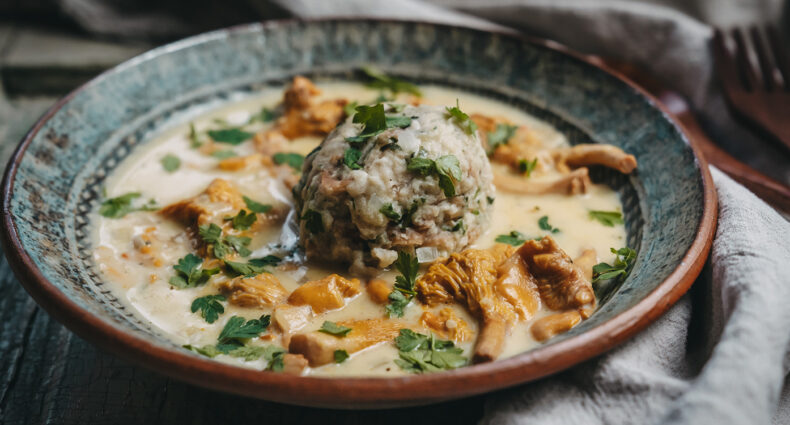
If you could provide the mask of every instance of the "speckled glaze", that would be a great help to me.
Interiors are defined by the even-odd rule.
[[[548,43],[484,31],[422,23],[365,20],[307,21],[290,21],[248,25],[197,36],[150,51],[107,72],[67,96],[50,110],[24,139],[8,167],[3,184],[3,241],[11,264],[30,294],[47,310],[80,335],[112,351],[171,376],[204,386],[287,403],[348,408],[413,405],[460,397],[518,384],[561,370],[613,347],[660,315],[687,290],[699,272],[709,249],[715,225],[715,196],[709,174],[678,127],[647,94],[578,56]],[[371,63],[401,78],[463,88],[510,103],[553,124],[574,143],[594,141],[616,145],[638,157],[639,171],[628,177],[603,169],[593,168],[592,177],[617,189],[624,206],[629,246],[638,249],[637,261],[628,279],[618,287],[602,288],[603,305],[590,319],[538,349],[505,360],[436,374],[398,378],[313,378],[252,371],[207,360],[174,345],[130,312],[106,289],[92,266],[89,233],[91,212],[97,208],[104,179],[137,145],[156,133],[190,119],[206,109],[270,85],[280,85],[293,75],[302,74],[318,79],[356,79],[358,66]]]

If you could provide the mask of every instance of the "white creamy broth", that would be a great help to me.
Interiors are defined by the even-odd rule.
[[[193,250],[182,225],[153,212],[138,211],[117,219],[95,216],[94,224],[95,261],[117,297],[175,343],[199,346],[214,344],[227,319],[235,315],[251,319],[270,313],[272,309],[244,308],[224,302],[225,312],[211,325],[189,308],[196,297],[218,293],[211,282],[196,288],[176,289],[167,282],[174,274],[173,265]],[[259,202],[282,208],[292,208],[292,196],[283,183],[266,168],[257,168],[250,171],[224,171],[217,168],[218,159],[190,146],[190,126],[186,124],[164,132],[127,158],[106,182],[107,198],[139,191],[141,200],[153,199],[160,207],[200,194],[213,179],[222,178],[234,183],[242,193]],[[570,257],[575,258],[585,249],[594,248],[600,261],[611,262],[614,258],[609,248],[625,246],[624,226],[606,227],[588,218],[588,210],[621,211],[621,205],[616,193],[604,185],[592,185],[584,195],[519,195],[498,191],[490,226],[471,247],[486,248],[493,245],[496,236],[516,230],[531,238],[550,234]],[[506,104],[461,91],[432,86],[421,87],[426,104],[455,105],[457,98],[464,112],[501,116],[518,125],[527,125],[547,147],[568,146],[566,138],[549,125]],[[392,361],[399,356],[393,343],[382,343],[352,354],[346,362],[305,369],[306,374],[334,376],[345,375],[392,376],[406,374]],[[274,108],[282,97],[282,89],[268,89],[258,95],[215,110],[196,119],[193,124],[198,133],[217,126],[217,119],[232,125],[243,125],[263,107]],[[318,329],[324,321],[385,317],[384,307],[374,302],[365,291],[363,278],[362,290],[344,308],[317,315],[300,332]],[[329,270],[326,265],[309,263],[271,270],[288,292],[296,289],[302,283],[336,273],[347,276],[348,272],[340,268]],[[298,237],[293,230],[276,225],[256,233],[249,247],[253,252],[249,258],[258,258],[273,252],[270,244],[292,245]],[[364,104],[376,98],[378,92],[355,83],[318,83],[324,99],[344,98]],[[510,333],[501,358],[515,355],[538,345],[529,331],[531,321],[519,322]],[[159,261],[154,264],[141,258],[135,244],[146,231],[153,228],[159,239],[171,241],[159,253]],[[319,137],[307,137],[291,141],[287,150],[305,155],[321,142]],[[267,365],[264,360],[245,361],[240,358],[220,354],[215,360],[262,370]],[[403,322],[417,324],[423,311],[440,309],[424,307],[415,300],[406,311]],[[250,140],[236,146],[216,144],[243,157],[256,151]],[[177,156],[182,163],[176,172],[166,172],[160,161],[168,153]],[[475,333],[478,322],[459,306],[452,307]],[[559,232],[552,234],[539,228],[538,221],[544,215]],[[474,343],[473,339],[457,344],[469,358]],[[251,132],[266,128],[269,124],[258,123],[244,128]],[[390,282],[394,281],[395,272],[387,271],[380,276]],[[279,344],[276,339],[255,341],[250,344]],[[549,314],[541,309],[535,317]]]

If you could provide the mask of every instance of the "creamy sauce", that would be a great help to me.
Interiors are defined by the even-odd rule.
[[[133,212],[118,220],[95,215],[94,224],[95,260],[117,297],[175,343],[197,346],[214,344],[226,321],[235,314],[250,319],[271,312],[266,309],[241,308],[225,302],[225,311],[215,323],[209,324],[198,314],[190,312],[190,304],[196,297],[218,293],[211,283],[192,289],[175,289],[168,283],[178,259],[193,251],[182,226],[153,212]],[[143,200],[153,199],[160,207],[200,194],[214,178],[223,178],[235,183],[242,193],[260,203],[291,206],[291,195],[281,182],[264,169],[230,172],[217,169],[218,159],[191,148],[188,124],[164,132],[124,161],[105,184],[108,198],[139,191]],[[624,226],[606,227],[588,218],[588,210],[621,211],[621,205],[615,192],[603,185],[592,185],[585,195],[548,195],[532,196],[497,193],[491,227],[472,246],[482,248],[493,245],[496,236],[516,230],[531,238],[548,234],[538,226],[538,220],[545,215],[560,232],[551,235],[569,256],[576,257],[585,249],[594,248],[600,261],[612,261],[614,257],[608,249],[625,245]],[[563,135],[548,125],[512,107],[492,100],[456,90],[427,86],[421,88],[427,104],[454,105],[459,98],[464,112],[502,116],[516,124],[529,126],[547,147],[557,147],[569,145]],[[406,374],[392,361],[399,356],[393,343],[383,343],[353,354],[344,363],[306,369],[306,374],[335,376],[340,375],[392,376]],[[273,108],[281,99],[282,91],[273,89],[199,117],[193,122],[198,131],[218,127],[214,120],[221,119],[232,125],[242,125],[263,107]],[[384,307],[372,301],[363,289],[346,307],[317,316],[300,332],[318,329],[324,321],[385,317]],[[289,292],[308,280],[321,278],[332,272],[344,274],[343,270],[329,270],[324,267],[302,265],[291,270],[274,269],[273,273]],[[250,246],[254,253],[249,258],[259,258],[272,252],[270,243],[294,244],[297,236],[287,228],[273,227],[256,234]],[[357,84],[345,83],[320,84],[324,98],[345,98],[367,104],[379,93]],[[174,241],[162,250],[158,265],[143,261],[135,249],[135,241],[150,227],[155,227],[159,239]],[[516,325],[507,340],[502,358],[518,354],[538,345],[529,332],[530,320]],[[288,151],[308,154],[321,140],[317,138],[302,138],[290,142]],[[248,361],[224,355],[214,358],[219,361],[259,369],[266,367],[265,360]],[[180,157],[181,165],[177,172],[167,173],[159,161],[168,153]],[[403,320],[409,323],[419,323],[419,316],[427,309],[415,301],[409,307]],[[240,157],[255,152],[250,140],[237,146],[225,145]],[[477,330],[476,320],[460,307],[453,307],[473,331]],[[474,339],[459,344],[467,358],[471,353]],[[257,124],[244,128],[251,132],[264,128],[269,124]],[[394,280],[395,272],[383,272],[382,277],[390,282]],[[547,311],[537,311],[536,318],[545,315]]]

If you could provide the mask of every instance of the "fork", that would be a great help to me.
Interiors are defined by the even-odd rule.
[[[782,45],[779,34],[774,27],[761,27],[754,26],[746,30],[737,28],[729,32],[717,29],[714,38],[714,52],[718,70],[728,104],[735,117],[748,126],[779,142],[790,151],[790,63],[787,56],[787,47]]]

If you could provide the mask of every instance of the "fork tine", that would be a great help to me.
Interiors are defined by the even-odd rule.
[[[736,53],[736,60],[738,64],[738,68],[748,90],[756,91],[762,89],[762,80],[756,60],[754,52],[744,31],[740,27],[732,31],[737,46]]]
[[[772,90],[776,89],[781,90],[784,85],[783,77],[774,60],[771,47],[767,42],[761,29],[754,25],[750,30],[751,39],[757,55],[762,73],[763,80],[767,89]]]
[[[775,26],[772,25],[767,27],[768,40],[772,50],[778,70],[783,80],[783,88],[786,90],[790,90],[790,61],[788,58],[787,49],[788,48],[781,43],[779,33]]]
[[[723,31],[717,28],[714,33],[714,54],[717,65],[716,69],[722,81],[725,92],[731,92],[738,90],[743,90],[743,83],[739,76],[737,63],[730,47],[732,39]]]

